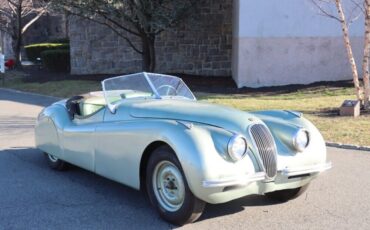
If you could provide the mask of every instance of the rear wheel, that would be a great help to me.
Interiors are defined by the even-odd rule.
[[[67,163],[50,154],[46,153],[45,152],[45,156],[48,164],[50,168],[54,169],[55,170],[61,171],[66,169],[67,167]]]
[[[203,211],[205,206],[205,202],[195,197],[190,190],[180,164],[173,152],[169,147],[163,146],[155,150],[152,154],[148,162],[148,166],[146,170],[146,185],[148,196],[151,202],[156,208],[162,218],[171,223],[177,225],[182,225],[193,222],[199,218]]]
[[[310,184],[307,184],[303,186],[298,188],[292,189],[281,190],[268,193],[264,194],[267,195],[265,196],[273,200],[276,200],[282,202],[286,202],[288,201],[296,198],[303,194],[307,189],[309,185]]]

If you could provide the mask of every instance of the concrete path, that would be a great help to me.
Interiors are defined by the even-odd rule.
[[[57,172],[49,169],[42,153],[34,148],[34,140],[33,129],[36,116],[43,107],[53,102],[53,98],[22,93],[18,93],[0,89],[0,229],[167,229],[175,227],[162,221],[141,193],[76,167],[72,168],[65,172]],[[242,198],[225,204],[215,205],[208,205],[201,219],[195,223],[182,227],[186,229],[321,229],[370,229],[370,152],[352,151],[333,148],[328,148],[330,160],[334,163],[334,168],[311,183],[310,187],[304,195],[288,203],[280,204],[272,202],[262,196],[254,196]]]

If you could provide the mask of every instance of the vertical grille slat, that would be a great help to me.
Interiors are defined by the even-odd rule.
[[[250,127],[250,132],[255,143],[259,154],[265,169],[267,177],[272,179],[276,176],[277,172],[277,168],[276,155],[277,153],[275,145],[273,138],[271,134],[265,125],[261,124],[255,124]]]

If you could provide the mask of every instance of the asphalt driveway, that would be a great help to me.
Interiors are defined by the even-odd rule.
[[[65,172],[57,172],[49,169],[41,152],[34,148],[34,140],[33,129],[36,116],[43,107],[53,102],[54,98],[14,92],[0,89],[0,229],[166,229],[175,227],[162,221],[141,193],[127,187],[108,180],[81,169],[74,167]],[[225,204],[215,205],[208,205],[201,219],[195,223],[183,227],[187,229],[333,229],[370,229],[370,152],[344,150],[333,148],[328,148],[329,156],[335,167],[311,183],[310,189],[304,195],[293,201],[282,204],[272,202],[262,196],[254,196],[242,198]]]

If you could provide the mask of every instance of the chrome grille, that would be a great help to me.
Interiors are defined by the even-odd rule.
[[[260,157],[264,166],[267,177],[271,179],[275,177],[277,173],[277,169],[276,156],[277,153],[275,143],[273,138],[271,134],[265,125],[261,124],[255,124],[250,127],[250,132],[257,148]]]

